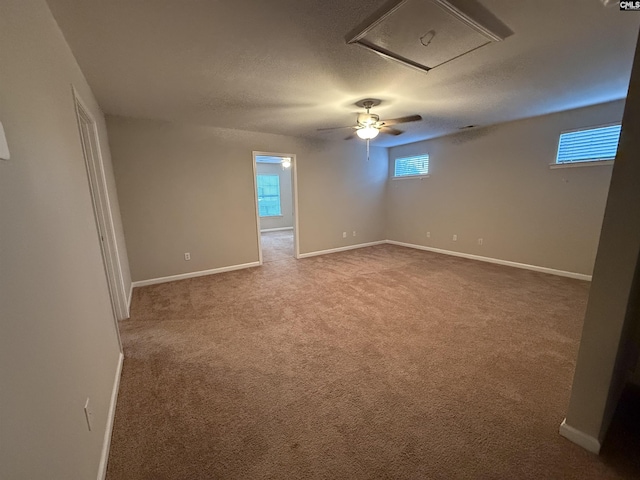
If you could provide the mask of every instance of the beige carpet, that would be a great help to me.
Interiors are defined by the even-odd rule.
[[[594,479],[638,478],[637,464],[591,455],[557,434],[566,409],[588,291],[586,282],[386,245],[295,261],[292,257],[276,259],[278,251],[269,252],[267,240],[264,267],[135,289],[131,319],[121,323],[126,356],[118,402],[107,478],[111,480],[176,479]]]
[[[261,240],[263,255],[263,264],[285,260],[290,260],[294,257],[293,234],[293,230],[287,230],[283,231],[266,232],[261,234]]]

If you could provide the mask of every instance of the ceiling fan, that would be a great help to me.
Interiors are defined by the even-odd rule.
[[[381,121],[378,115],[370,113],[370,109],[382,103],[377,99],[365,99],[355,103],[355,105],[366,109],[366,113],[360,113],[357,118],[356,125],[340,127],[322,128],[317,131],[326,131],[350,128],[354,129],[353,133],[349,135],[346,139],[351,139],[356,135],[365,140],[370,140],[376,137],[380,132],[396,136],[405,132],[392,127],[394,125],[418,121],[422,120],[421,115],[414,115]]]

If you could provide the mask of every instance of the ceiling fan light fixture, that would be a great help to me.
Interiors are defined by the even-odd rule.
[[[356,106],[366,109],[366,113],[359,113],[356,120],[356,124],[351,126],[323,128],[317,130],[322,131],[337,130],[349,128],[355,130],[355,134],[360,138],[367,141],[371,140],[377,137],[380,132],[387,134],[397,136],[404,132],[393,127],[393,126],[406,123],[420,121],[423,117],[417,114],[397,118],[387,119],[381,122],[379,115],[370,113],[370,109],[382,102],[377,99],[365,99],[360,101],[356,102]],[[354,136],[352,132],[345,140],[350,140]]]
[[[380,116],[368,113],[364,114],[360,114],[358,119],[358,123],[361,125],[366,126],[370,126],[375,124],[379,122],[379,117]]]
[[[367,126],[357,130],[356,133],[361,139],[367,140],[374,139],[379,133],[379,129],[373,126]]]

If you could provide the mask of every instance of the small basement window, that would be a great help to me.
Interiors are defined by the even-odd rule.
[[[571,164],[588,162],[609,161],[614,160],[617,151],[621,128],[620,124],[570,131],[561,133],[558,148],[556,160],[555,164]]]
[[[429,172],[429,155],[427,154],[415,156],[396,158],[394,168],[394,178],[413,177],[421,177],[428,176]]]

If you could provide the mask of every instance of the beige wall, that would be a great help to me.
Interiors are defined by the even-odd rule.
[[[593,266],[612,168],[608,166],[549,169],[549,163],[554,163],[559,133],[564,130],[618,121],[622,119],[623,101],[606,104],[482,128],[422,142],[391,148],[389,153],[391,168],[396,157],[426,153],[430,155],[430,178],[390,180],[388,188],[387,237],[393,240],[584,274],[591,274]],[[452,242],[453,233],[458,235],[458,242]],[[483,246],[478,246],[477,239],[483,238]]]
[[[389,149],[390,165],[395,157],[427,152],[431,155],[431,177],[425,180],[407,179],[388,181],[385,194],[385,149],[374,149],[371,161],[367,163],[362,142],[326,142],[216,128],[109,116],[108,122],[133,278],[138,281],[258,261],[251,172],[251,151],[289,152],[297,154],[300,197],[300,253],[316,251],[389,238],[399,241],[589,275],[592,270],[612,167],[606,166],[551,169],[560,131],[620,121],[624,102],[620,101],[495,126]],[[191,252],[191,262],[183,261],[184,252]],[[342,231],[350,232],[347,239],[342,239]]]
[[[603,440],[616,407],[623,386],[628,376],[630,347],[636,330],[640,308],[639,282],[640,248],[640,108],[640,53],[636,51],[623,122],[620,144],[611,182],[586,314],[574,379],[571,398],[565,423],[587,437],[599,441]]]
[[[635,323],[634,327],[635,331],[631,339],[631,347],[633,354],[633,358],[635,358],[635,365],[633,365],[629,381],[638,387],[640,387],[640,308],[638,308],[635,313]],[[640,289],[636,288],[635,290],[636,300],[636,307],[640,306]],[[635,275],[638,275],[637,271]]]
[[[635,312],[633,324],[634,324],[633,332],[630,339],[633,358],[636,363],[632,367],[630,382],[640,387],[640,289],[637,285],[634,290],[636,310]],[[636,283],[640,278],[640,262],[636,269]]]
[[[0,5],[0,120],[4,125],[11,152],[11,160],[0,162],[0,479],[48,479],[83,480],[97,478],[114,378],[120,355],[99,244],[75,114],[71,85],[75,86],[97,121],[106,168],[110,174],[110,159],[103,116],[44,0],[1,0]],[[94,412],[93,431],[87,429],[83,408],[88,396]],[[119,218],[113,180],[109,178],[116,223]]]
[[[371,160],[367,162],[364,142],[355,141],[323,142],[290,137],[208,127],[117,117],[107,117],[108,128],[133,280],[138,281],[253,262],[259,260],[252,158],[252,151],[293,153],[297,155],[300,251],[304,253],[384,239],[384,201],[387,172],[387,154],[385,149],[372,148]],[[358,236],[342,239],[342,232],[356,230]],[[184,252],[191,252],[191,261],[184,261]]]
[[[627,350],[629,371],[627,376],[630,383],[640,387],[640,286],[638,283],[640,280],[640,251],[639,254],[639,262],[636,267],[635,278],[635,283],[632,289],[632,294],[633,302],[629,302],[628,315],[627,319],[630,331],[628,335],[629,338]]]
[[[275,175],[279,175],[281,202],[281,211],[282,215],[278,217],[264,217],[260,218],[260,226],[261,230],[277,228],[284,228],[293,227],[293,208],[292,185],[292,177],[291,168],[287,169],[283,169],[281,165],[277,164],[261,163],[256,164],[256,174]]]

